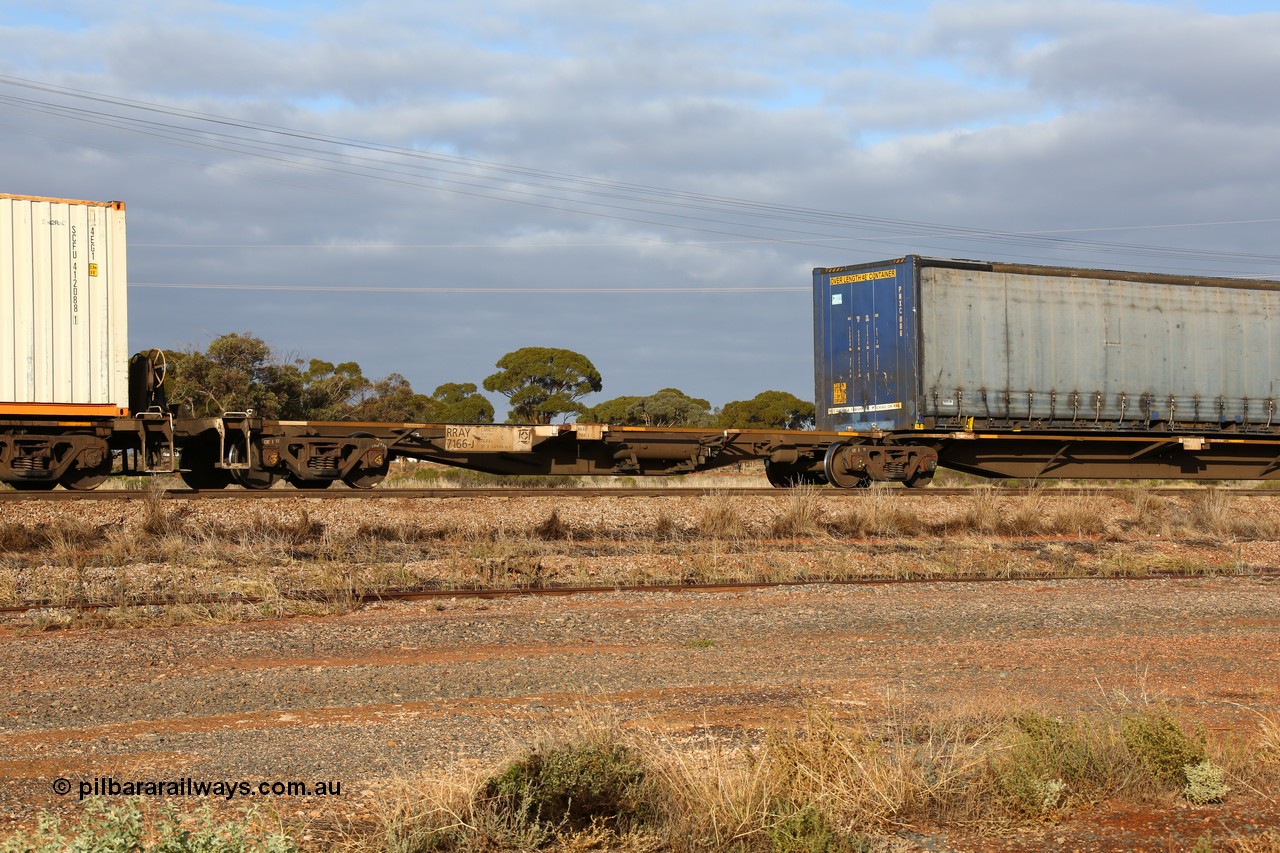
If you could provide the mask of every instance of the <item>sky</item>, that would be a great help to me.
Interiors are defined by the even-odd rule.
[[[0,192],[127,202],[131,349],[199,348],[228,331],[261,336],[283,357],[358,362],[371,379],[397,372],[426,394],[443,382],[482,382],[503,354],[523,346],[566,347],[589,356],[605,385],[588,403],[675,387],[718,406],[773,388],[813,398],[811,270],[913,254],[1208,275],[1280,278],[1280,89],[1280,15],[1263,2],[1206,2],[759,0],[602,3],[597,0],[476,0],[472,2],[164,2],[67,0],[51,10],[0,5]]]

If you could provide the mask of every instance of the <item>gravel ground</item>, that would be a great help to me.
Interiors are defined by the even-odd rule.
[[[629,585],[686,580],[830,580],[856,577],[1133,575],[1165,570],[1241,573],[1280,566],[1280,495],[1244,499],[1196,490],[1168,499],[1135,491],[1109,495],[1010,497],[979,491],[967,496],[932,497],[874,490],[855,496],[815,492],[743,498],[692,494],[655,499],[623,495],[602,498],[522,497],[329,501],[305,497],[260,501],[139,501],[60,503],[31,501],[6,506],[0,525],[0,603],[138,600],[166,593],[187,600],[242,594],[275,601],[274,616],[318,611],[282,601],[305,591],[341,609],[343,593],[422,584],[447,588],[512,585]],[[0,618],[0,627],[70,625],[69,612]],[[130,613],[113,613],[112,624],[129,624]]]
[[[24,825],[43,807],[76,812],[76,787],[92,779],[340,780],[342,797],[277,804],[312,817],[368,814],[382,785],[392,778],[440,773],[497,759],[578,717],[609,713],[625,724],[679,737],[789,724],[815,704],[842,715],[878,718],[890,706],[925,711],[1012,704],[1061,711],[1088,709],[1142,696],[1162,699],[1220,730],[1253,726],[1254,712],[1280,712],[1280,583],[1238,577],[1177,581],[1027,581],[975,584],[932,583],[851,588],[820,585],[737,594],[616,594],[555,598],[384,604],[342,616],[126,630],[0,631],[0,819]],[[1184,849],[1208,827],[1243,833],[1280,824],[1280,804],[1257,796],[1234,799],[1228,806],[1172,807],[1148,814],[1104,806],[1060,826],[1002,837],[1004,849]],[[908,842],[914,850],[990,850],[997,840],[923,833]],[[59,798],[50,787],[58,777],[72,782],[73,794]]]

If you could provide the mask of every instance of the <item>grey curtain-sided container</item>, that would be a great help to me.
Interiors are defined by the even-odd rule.
[[[814,271],[816,401],[819,429],[866,431],[972,424],[1105,430],[1266,428],[1275,425],[1280,373],[1280,283],[992,263],[910,256],[884,262]]]

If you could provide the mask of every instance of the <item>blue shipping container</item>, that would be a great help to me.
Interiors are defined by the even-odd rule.
[[[817,428],[821,430],[864,431],[876,428],[886,430],[907,428],[916,421],[918,318],[915,255],[904,258],[863,265],[814,270],[815,368]]]

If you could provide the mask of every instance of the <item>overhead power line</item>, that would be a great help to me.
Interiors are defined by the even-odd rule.
[[[385,293],[430,295],[435,294],[634,294],[699,294],[808,292],[811,288],[796,286],[756,287],[624,287],[512,287],[460,286],[424,287],[283,285],[223,283],[174,283],[130,282],[129,288],[228,290],[294,292],[301,294],[320,293]]]
[[[1232,222],[1155,224],[1022,232],[976,228],[780,204],[591,177],[323,134],[0,75],[0,84],[18,94],[0,92],[0,103],[29,113],[151,137],[166,143],[238,156],[285,167],[377,181],[577,215],[727,238],[690,244],[766,243],[810,246],[848,252],[860,245],[881,246],[897,254],[905,244],[918,251],[954,252],[957,242],[969,251],[978,246],[1010,248],[1024,255],[1042,251],[1128,259],[1145,258],[1186,268],[1191,264],[1264,265],[1271,269],[1280,263],[1280,255],[1149,245],[1063,236],[1087,232],[1157,229],[1280,221],[1263,219]]]

